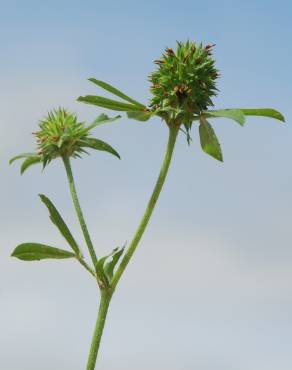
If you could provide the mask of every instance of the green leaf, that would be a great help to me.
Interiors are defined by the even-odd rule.
[[[33,156],[35,157],[28,157],[22,164],[20,169],[20,173],[23,174],[30,166],[41,162],[41,157],[37,156]]]
[[[95,267],[98,277],[102,280],[105,285],[107,286],[109,285],[109,281],[105,273],[104,268],[104,264],[106,260],[111,254],[106,256],[105,256],[99,259],[96,264]]]
[[[11,256],[15,257],[21,260],[28,261],[32,261],[46,259],[59,259],[72,258],[76,256],[73,253],[53,247],[42,244],[36,243],[24,243],[17,246],[13,252]]]
[[[137,101],[124,94],[124,93],[112,86],[105,82],[98,80],[94,78],[89,78],[89,82],[90,81],[104,89],[109,92],[119,97],[124,100],[129,102],[132,104],[136,105],[140,108],[145,108],[145,106]]]
[[[105,108],[117,111],[139,111],[142,109],[141,108],[135,105],[125,103],[110,99],[104,97],[98,96],[86,95],[88,96],[81,96],[76,100],[78,101],[93,105],[99,106]]]
[[[23,153],[21,154],[20,154],[10,159],[9,163],[10,165],[15,161],[19,159],[31,157],[35,157],[36,155],[36,153]]]
[[[154,113],[146,111],[141,111],[139,112],[127,112],[127,114],[128,118],[133,119],[140,121],[148,121]]]
[[[246,116],[259,116],[272,118],[285,122],[285,118],[284,117],[279,111],[269,108],[261,108],[249,109],[245,109],[239,108],[244,114]]]
[[[212,116],[217,117],[222,117],[231,119],[235,121],[241,125],[242,126],[244,125],[245,121],[245,116],[241,109],[224,109],[220,110],[206,111],[206,116],[211,118]]]
[[[125,246],[121,248],[115,248],[110,254],[103,257],[98,260],[95,266],[99,277],[100,277],[105,284],[105,285],[109,285],[113,275],[114,269],[120,258],[123,253]],[[112,259],[108,262],[105,261],[110,258]]]
[[[112,257],[111,261],[107,262],[104,268],[105,273],[109,281],[112,279],[114,270],[115,267],[123,253],[125,248],[125,246],[120,249],[118,248],[114,249],[114,250],[111,256]]]
[[[44,203],[48,210],[50,215],[50,218],[54,225],[58,228],[60,232],[77,255],[81,256],[81,252],[79,247],[77,243],[71,233],[68,227],[52,202],[43,194],[39,194],[40,200]]]
[[[90,131],[91,130],[97,126],[103,124],[112,122],[122,117],[119,115],[112,118],[109,118],[106,114],[102,113],[94,120],[92,124],[87,127],[86,131]]]
[[[78,145],[82,146],[80,147],[85,147],[97,150],[104,151],[108,152],[114,155],[120,159],[120,155],[119,154],[115,149],[105,142],[98,139],[92,138],[87,138],[87,139],[82,141],[78,141]]]
[[[208,121],[203,117],[201,117],[200,122],[199,130],[201,146],[204,152],[205,152],[216,159],[223,162],[223,158],[220,145],[215,133],[212,127]]]

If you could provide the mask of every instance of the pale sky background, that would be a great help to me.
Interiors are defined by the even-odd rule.
[[[93,120],[102,110],[75,102],[78,95],[103,92],[85,79],[93,76],[111,83],[146,104],[149,97],[147,75],[155,68],[153,64],[166,46],[174,47],[176,40],[191,39],[216,44],[214,56],[222,76],[218,84],[220,93],[215,102],[217,108],[244,107],[273,107],[283,112],[287,121],[286,125],[270,119],[250,118],[244,128],[228,120],[214,120],[214,126],[223,148],[225,163],[221,164],[202,153],[199,147],[197,129],[193,130],[193,144],[188,148],[183,137],[179,139],[172,167],[157,208],[136,255],[123,278],[112,303],[101,348],[98,370],[291,370],[292,366],[292,145],[291,110],[292,57],[292,7],[290,1],[138,1],[3,1],[0,16],[0,92],[1,104],[0,175],[1,179],[0,288],[0,370],[83,370],[85,366],[98,303],[95,283],[75,261],[21,262],[9,256],[14,247],[21,242],[34,241],[68,248],[49,220],[47,212],[36,195],[43,192],[53,200],[81,243],[82,238],[71,203],[63,169],[59,160],[52,163],[44,173],[36,166],[20,178],[18,163],[9,168],[8,161],[13,155],[34,149],[31,133],[48,110],[62,105],[76,112],[82,120]],[[111,143],[122,155],[121,162],[108,154],[95,152],[89,157],[73,162],[80,198],[99,256],[130,240],[145,206],[158,172],[168,132],[158,119],[145,123],[123,120],[97,129],[96,136]]]

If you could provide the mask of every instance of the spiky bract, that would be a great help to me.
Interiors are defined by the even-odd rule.
[[[48,113],[48,114],[39,124],[39,130],[34,133],[37,138],[38,149],[39,149],[38,153],[42,158],[44,166],[53,159],[59,157],[78,157],[85,151],[82,149],[83,143],[89,138],[89,131],[84,122],[79,122],[76,115],[62,108],[59,108]]]
[[[151,91],[153,95],[150,104],[151,108],[169,124],[174,123],[179,125],[183,123],[188,126],[192,121],[193,115],[199,115],[210,106],[214,105],[211,98],[217,93],[215,82],[219,75],[217,70],[214,66],[214,60],[211,55],[211,50],[213,45],[202,46],[202,44],[197,45],[193,42],[188,41],[184,43],[178,41],[176,52],[169,48],[166,49],[160,60],[155,61],[159,68],[150,75],[150,81],[152,82]]]

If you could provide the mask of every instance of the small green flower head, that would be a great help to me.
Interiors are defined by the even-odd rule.
[[[100,140],[93,138],[91,131],[98,125],[116,120],[121,116],[110,118],[104,114],[99,115],[94,122],[88,126],[84,122],[80,122],[75,114],[70,112],[63,108],[59,108],[49,112],[45,118],[39,122],[39,130],[33,133],[37,140],[37,151],[34,153],[23,153],[11,159],[10,162],[11,163],[18,159],[25,158],[21,168],[21,174],[34,163],[42,163],[44,167],[54,159],[59,157],[64,158],[80,158],[83,153],[88,154],[85,148],[89,148],[97,150],[107,151],[119,158],[119,154],[108,144]]]
[[[211,55],[212,45],[202,46],[202,44],[197,45],[193,42],[188,41],[184,43],[178,41],[176,52],[173,49],[167,48],[161,58],[155,61],[159,68],[150,75],[150,80],[152,84],[151,91],[153,96],[150,102],[150,107],[168,123],[173,122],[180,125],[181,123],[190,124],[192,120],[193,115],[199,115],[209,107],[207,106],[213,106],[212,97],[215,96],[217,91],[215,82],[219,75],[217,70],[214,66],[214,60]]]
[[[42,158],[44,166],[52,160],[58,157],[79,157],[81,153],[84,153],[83,145],[90,136],[90,130],[85,126],[84,122],[79,122],[76,115],[62,108],[60,108],[48,113],[47,117],[40,121],[38,131],[34,133],[37,139],[38,153]]]

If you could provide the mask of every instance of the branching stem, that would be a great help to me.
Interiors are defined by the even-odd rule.
[[[170,126],[168,141],[165,153],[160,172],[143,216],[127,251],[110,283],[110,287],[105,288],[100,285],[101,289],[101,295],[98,314],[93,334],[86,370],[94,370],[95,368],[97,356],[108,310],[113,293],[121,277],[132,257],[139,243],[148,224],[164,184],[170,165],[174,149],[177,136],[179,131],[179,127]],[[69,182],[70,189],[73,201],[78,217],[94,266],[96,265],[97,259],[80,206],[77,195],[70,163],[68,158],[63,158]],[[91,268],[82,260],[80,263],[92,274]]]

